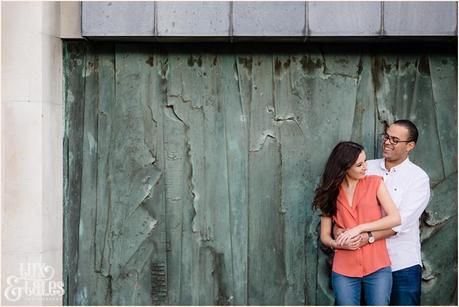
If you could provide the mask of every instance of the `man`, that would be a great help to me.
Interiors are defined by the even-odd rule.
[[[361,246],[372,243],[376,240],[385,239],[392,267],[393,282],[390,305],[420,305],[422,268],[421,267],[421,251],[419,227],[419,218],[426,207],[430,197],[429,177],[422,169],[409,160],[409,155],[416,146],[418,131],[415,125],[410,120],[397,120],[387,128],[382,136],[383,154],[383,159],[379,159],[367,161],[368,169],[367,174],[382,176],[391,196],[399,211],[401,218],[401,225],[391,229],[366,233],[361,235]],[[341,233],[342,229],[335,229],[335,237]]]

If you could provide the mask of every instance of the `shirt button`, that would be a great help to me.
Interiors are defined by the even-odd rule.
[[[388,173],[384,173],[387,175],[388,175]]]
[[[394,191],[397,191],[397,188],[394,188]]]

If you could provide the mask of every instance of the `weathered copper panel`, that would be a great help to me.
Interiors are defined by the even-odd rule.
[[[368,158],[378,157],[380,147],[378,134],[383,130],[383,122],[401,118],[411,118],[420,128],[420,139],[412,159],[427,171],[431,179],[432,199],[422,218],[423,304],[457,305],[457,58],[455,49],[443,44],[383,45],[287,45],[279,49],[266,44],[202,46],[65,42],[65,74],[65,261],[66,305],[91,305],[329,305],[333,303],[330,281],[331,252],[318,243],[318,212],[312,212],[310,204],[327,155],[337,141],[352,139],[366,146]]]

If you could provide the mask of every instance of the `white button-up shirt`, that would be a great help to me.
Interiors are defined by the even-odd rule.
[[[367,161],[368,169],[367,175],[375,175],[382,176],[392,198],[399,211],[401,219],[401,225],[392,229],[398,234],[386,239],[386,243],[391,261],[392,272],[416,265],[422,265],[421,260],[421,251],[419,225],[419,218],[426,207],[430,197],[430,187],[428,175],[419,167],[413,163],[408,158],[403,162],[396,166],[392,167],[390,171],[386,170],[384,159],[371,160]]]

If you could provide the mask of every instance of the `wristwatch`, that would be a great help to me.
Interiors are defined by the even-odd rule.
[[[370,232],[368,232],[368,243],[372,244],[373,243],[375,242],[375,239],[372,233]]]

